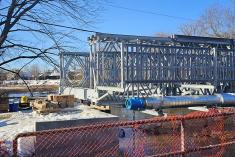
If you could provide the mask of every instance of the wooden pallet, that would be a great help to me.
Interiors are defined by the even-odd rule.
[[[9,107],[8,104],[0,104],[0,112],[8,112]]]
[[[0,97],[0,112],[8,112],[9,107],[8,103],[9,105],[9,102],[7,98],[4,98]]]
[[[58,103],[59,107],[62,108],[70,107],[74,107],[74,104],[75,100],[74,95],[48,95],[48,101],[50,101],[54,103]]]
[[[10,113],[3,113],[1,114],[0,115],[0,120],[7,119],[8,119],[13,115]]]
[[[110,111],[110,106],[100,105],[102,106],[94,105],[90,105],[92,108],[103,111]]]
[[[44,100],[35,100],[32,104],[32,106],[33,110],[37,112],[38,113],[47,113],[58,112],[59,110],[59,108],[58,103],[55,103]]]

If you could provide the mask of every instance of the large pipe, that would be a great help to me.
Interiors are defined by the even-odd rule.
[[[207,95],[203,95],[183,96],[161,96],[142,98],[129,98],[126,102],[126,108],[134,110],[139,109],[148,109],[168,108],[187,107],[198,106],[202,106],[219,105],[217,106],[235,105],[235,93],[223,93],[225,94]]]

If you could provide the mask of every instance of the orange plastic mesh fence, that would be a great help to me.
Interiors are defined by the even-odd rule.
[[[12,153],[11,150],[11,148],[9,148],[9,145],[3,141],[0,141],[0,157],[10,157]]]
[[[105,122],[105,124],[99,124],[72,128],[68,128],[45,131],[26,133],[19,134],[13,142],[13,151],[15,156],[29,156],[33,155],[38,156],[83,156],[87,157],[96,156],[107,157],[152,156],[203,156],[207,157],[214,156],[235,156],[235,110],[211,110],[208,112],[196,112],[196,113],[183,116],[177,116],[157,117],[152,119],[133,121],[111,122]]]

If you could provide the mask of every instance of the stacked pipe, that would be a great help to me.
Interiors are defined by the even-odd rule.
[[[129,109],[133,110],[142,109],[155,109],[162,108],[160,109],[167,108],[175,108],[184,107],[203,106],[211,106],[215,105],[220,106],[234,106],[235,104],[235,93],[222,93],[224,94],[206,95],[201,95],[181,96],[160,96],[141,98],[129,98],[126,102],[126,108]]]

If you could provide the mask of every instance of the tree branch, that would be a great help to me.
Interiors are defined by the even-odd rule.
[[[20,72],[16,72],[12,70],[11,70],[1,67],[0,68],[1,69],[15,74],[23,81],[27,88],[30,93],[30,94],[33,98],[33,94],[30,88],[27,83],[21,76],[19,73]]]

